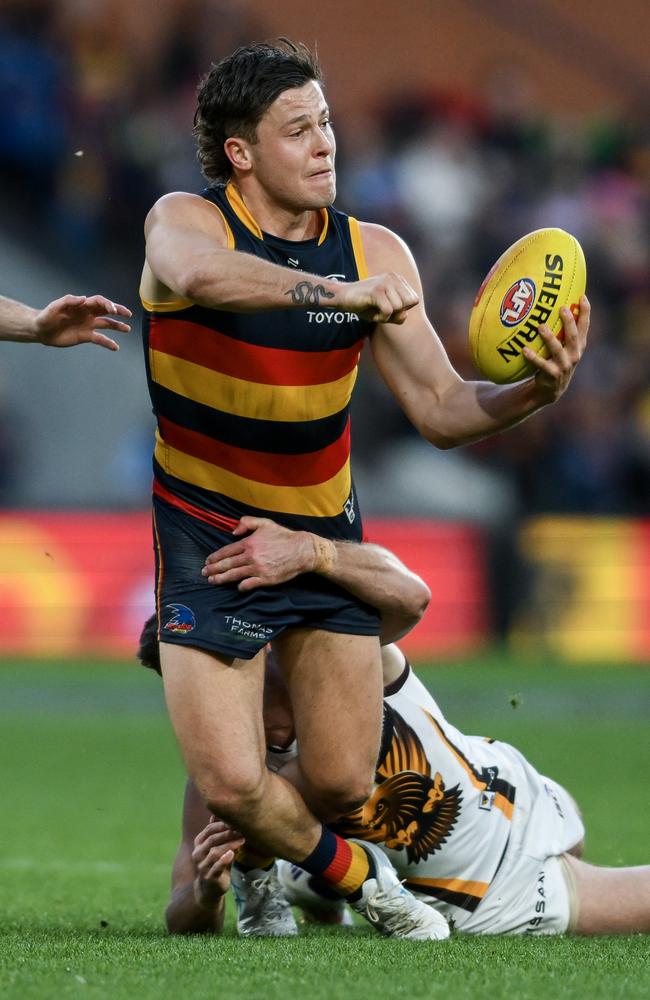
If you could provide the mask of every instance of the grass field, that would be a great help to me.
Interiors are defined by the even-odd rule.
[[[297,941],[246,941],[235,938],[231,913],[222,939],[170,939],[163,930],[162,917],[179,827],[183,774],[156,677],[132,665],[99,663],[70,665],[18,662],[0,667],[0,714],[3,736],[0,746],[2,852],[0,858],[0,994],[3,998],[98,997],[122,998],[212,997],[263,1000],[364,997],[535,998],[553,993],[561,998],[650,998],[650,940],[644,936],[592,939],[483,939],[456,937],[441,945],[385,941],[361,924],[349,932],[307,929]],[[488,734],[517,744],[539,768],[567,785],[581,803],[588,833],[587,859],[604,864],[638,864],[650,861],[650,670],[519,666],[499,657],[479,662],[427,668],[420,671],[451,721],[468,731]]]

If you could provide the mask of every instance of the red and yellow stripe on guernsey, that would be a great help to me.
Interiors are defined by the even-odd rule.
[[[370,870],[368,855],[361,846],[341,838],[337,837],[337,847],[334,857],[328,866],[322,873],[322,877],[333,884],[342,895],[348,896],[356,892],[368,877]]]
[[[222,334],[210,328],[182,320],[152,316],[150,320],[150,349],[155,355],[164,354],[194,363],[200,358],[200,366],[230,377],[262,384],[282,386],[312,386],[319,383],[332,383],[355,370],[362,346],[361,340],[345,348],[319,352],[307,352],[253,345]]]
[[[286,423],[289,435],[292,423],[306,423],[335,415],[347,407],[356,378],[362,340],[346,348],[322,352],[297,351],[247,344],[196,323],[153,316],[150,322],[150,367],[153,380],[175,394],[236,417]],[[351,490],[349,422],[338,439],[322,449],[302,454],[268,453],[235,446],[178,424],[168,417],[160,416],[155,456],[165,473],[202,489],[218,492],[249,506],[291,514],[331,518],[339,514]]]
[[[209,367],[201,360],[201,364],[150,348],[150,363],[152,377],[156,383],[177,394],[202,404],[236,416],[275,421],[298,422],[317,420],[337,413],[348,404],[356,380],[358,355],[356,350],[353,361],[349,356],[349,349],[340,353],[347,355],[344,363],[345,373],[330,381],[324,380],[316,362],[309,369],[310,382],[304,377],[290,381],[272,381],[272,372],[267,368],[260,373],[261,381],[252,380],[249,371],[246,378]],[[284,374],[276,369],[275,379],[284,379]],[[224,369],[234,368],[234,364],[223,364]],[[262,348],[266,352],[274,349]]]
[[[337,413],[348,404],[356,378],[356,366],[350,373],[335,381],[323,384],[313,383],[309,385],[277,385],[258,383],[222,374],[195,363],[173,359],[168,355],[153,351],[150,353],[152,376],[155,382],[175,393],[202,404],[236,416],[274,421],[301,422],[320,419]]]
[[[432,724],[436,729],[441,739],[455,757],[460,765],[466,772],[471,782],[477,789],[482,791],[487,788],[487,783],[479,778],[477,776],[469,763],[453,744],[448,740],[443,730],[433,716],[424,709],[424,713]],[[496,792],[493,802],[493,805],[501,810],[508,820],[512,820],[514,804],[507,799],[501,792]]]
[[[196,458],[170,446],[156,434],[155,459],[168,474],[203,489],[219,492],[239,502],[262,509],[290,514],[324,517],[331,517],[339,514],[351,490],[351,478],[349,457],[341,469],[329,479],[318,484],[301,486],[289,485],[271,485],[239,475],[207,461]],[[302,456],[284,455],[283,465],[291,467]],[[292,478],[288,469],[284,480]]]
[[[167,448],[218,467],[215,476],[223,469],[241,478],[274,486],[288,486],[297,487],[319,485],[330,480],[344,469],[348,461],[350,449],[350,422],[349,417],[344,431],[336,441],[319,451],[292,455],[264,452],[232,446],[212,437],[179,425],[164,417],[159,417],[160,436],[164,442],[163,449]]]

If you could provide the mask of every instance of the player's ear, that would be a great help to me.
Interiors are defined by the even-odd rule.
[[[226,138],[224,145],[224,150],[228,158],[234,167],[241,171],[247,171],[251,169],[252,163],[251,153],[249,144],[246,140],[236,136]]]

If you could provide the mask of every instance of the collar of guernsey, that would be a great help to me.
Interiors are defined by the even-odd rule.
[[[320,297],[311,307],[244,314],[206,308],[178,298],[156,303],[143,299],[143,330],[148,382],[157,425],[154,459],[154,492],[193,515],[227,529],[246,513],[269,516],[290,527],[316,531],[329,537],[361,540],[362,526],[355,502],[350,469],[350,400],[363,341],[373,327],[353,313],[326,307]],[[302,271],[348,282],[366,277],[367,271],[358,221],[331,207],[320,210],[322,225],[316,238],[291,242],[261,231],[233,183],[208,187],[201,196],[220,214],[228,236],[228,248],[295,270],[297,286]]]

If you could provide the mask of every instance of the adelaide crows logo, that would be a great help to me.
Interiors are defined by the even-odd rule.
[[[398,713],[384,704],[384,747],[387,732],[390,742],[376,773],[377,787],[363,806],[349,814],[336,824],[337,832],[347,837],[356,837],[375,843],[383,843],[390,849],[405,850],[409,863],[418,862],[433,854],[442,847],[456,824],[462,800],[462,792],[458,784],[448,790],[440,773],[431,774],[431,769],[419,737]]]
[[[186,633],[192,631],[196,625],[196,620],[193,612],[187,606],[180,604],[171,604],[164,606],[174,612],[166,623],[161,627],[165,630],[177,633]]]

